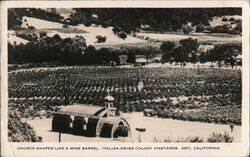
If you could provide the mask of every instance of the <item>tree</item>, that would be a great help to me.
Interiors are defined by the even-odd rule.
[[[175,42],[169,41],[165,41],[161,43],[163,44],[160,45],[160,50],[163,52],[168,52],[172,50],[175,46],[176,45]]]
[[[206,29],[205,28],[203,24],[198,24],[196,27],[195,33],[196,32],[202,32]]]
[[[106,41],[106,36],[97,35],[96,37],[97,41],[97,43],[101,43]]]
[[[238,63],[237,62],[235,56],[228,56],[225,60],[225,62],[230,64],[233,70],[234,65]]]
[[[82,53],[83,51],[86,47],[85,39],[81,37],[69,38],[61,39],[59,35],[54,35],[53,37],[49,37],[47,36],[36,41],[31,41],[24,45],[22,44],[12,47],[9,44],[9,49],[11,50],[9,58],[10,62],[23,63],[32,63],[53,62],[58,62],[62,64],[73,65],[77,65],[82,64]]]
[[[182,67],[184,64],[183,64],[187,59],[187,52],[186,54],[185,49],[183,46],[179,46],[173,49],[173,56],[176,62],[180,62]]]
[[[199,59],[200,63],[204,63],[208,60],[207,57],[206,53],[202,52],[201,53],[199,57]]]
[[[235,34],[241,34],[242,30],[242,21],[240,19],[237,23],[235,29],[234,27]]]
[[[139,49],[141,50],[138,50],[142,53],[141,54],[145,56],[147,63],[148,65],[148,60],[153,57],[154,57],[157,52],[158,54],[158,49],[155,47],[149,46],[147,47],[143,47]]]
[[[65,24],[61,27],[65,28],[69,28],[70,27],[66,24]]]
[[[211,61],[213,62],[218,61],[220,67],[222,61],[224,60],[225,61],[232,62],[233,58],[234,58],[241,53],[241,48],[242,50],[241,44],[228,43],[226,44],[219,44],[215,45],[213,49],[209,51],[209,56]],[[231,64],[233,67],[232,63]]]
[[[8,11],[8,30],[13,29],[17,29],[21,27],[22,23],[22,16],[18,14],[19,13],[15,10],[17,9],[13,9],[9,8]]]
[[[175,61],[174,57],[171,57],[169,60],[170,64],[173,65],[171,64]]]
[[[187,38],[189,39],[184,39],[180,40],[180,44],[184,47],[187,53],[192,53],[192,52],[197,50],[199,46],[198,40],[197,39]]]
[[[120,28],[116,26],[115,27],[114,26],[112,30],[114,34],[118,34],[116,33],[120,32]]]
[[[98,50],[98,58],[101,60],[99,60],[101,64],[104,63],[104,64],[108,64],[111,62],[109,61],[114,61],[112,54],[111,49],[106,48],[102,48]]]
[[[162,60],[163,64],[165,62],[170,62],[170,60],[168,60],[172,57],[173,59],[173,48],[177,45],[173,42],[169,41],[166,41],[162,43],[160,47],[160,49],[163,53]]]
[[[187,56],[185,57],[190,58],[186,61],[194,62],[192,63],[197,62],[197,58],[196,56],[198,55],[196,55],[198,47],[199,47],[199,44],[197,39],[187,38],[189,39],[184,39],[180,40],[180,43],[184,49],[184,53],[185,52]]]
[[[191,24],[187,24],[182,26],[182,30],[184,34],[188,34],[193,30]]]
[[[118,37],[125,40],[127,38],[127,34],[124,32],[118,32],[117,35]]]
[[[128,56],[126,61],[127,63],[131,63],[131,64],[135,63],[136,58],[134,54],[132,53],[128,53]]]
[[[46,36],[47,36],[47,32],[46,31],[43,31],[39,32],[39,37],[42,38]]]
[[[97,64],[99,59],[99,57],[96,50],[94,46],[90,45],[84,50],[83,56],[83,60],[84,64]]]
[[[190,62],[194,64],[197,62],[198,62],[198,55],[196,53],[192,53],[191,55]]]

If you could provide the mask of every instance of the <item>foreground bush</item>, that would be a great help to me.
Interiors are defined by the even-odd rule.
[[[209,136],[208,141],[209,142],[214,143],[218,142],[225,143],[231,143],[233,141],[233,137],[231,136],[226,132],[223,133],[225,134],[217,133],[211,133],[213,134]]]
[[[218,133],[214,133],[214,132],[209,136],[210,137],[205,140],[202,138],[198,136],[192,136],[194,137],[189,136],[186,138],[180,137],[182,138],[174,139],[169,138],[171,137],[167,137],[162,141],[160,140],[155,137],[154,136],[153,142],[163,142],[167,143],[172,142],[178,142],[176,143],[183,142],[198,143],[205,142],[222,143],[232,143],[233,141],[233,137],[231,136],[226,132],[223,133],[225,134]]]
[[[10,142],[42,142],[36,134],[35,130],[30,125],[25,122],[23,122],[22,123],[20,114],[16,111],[9,111],[8,114],[8,138]]]

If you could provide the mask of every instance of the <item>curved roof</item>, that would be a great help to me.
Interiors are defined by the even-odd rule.
[[[114,97],[110,95],[107,96],[103,99],[110,101],[114,101]]]
[[[78,104],[75,104],[71,105],[64,106],[56,113],[59,114],[64,114],[68,115],[79,116],[86,117],[86,118],[90,117],[96,113],[97,112],[103,109],[104,109],[104,107],[93,105]]]

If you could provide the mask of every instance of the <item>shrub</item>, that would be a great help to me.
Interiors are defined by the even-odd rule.
[[[39,33],[40,38],[42,38],[46,36],[47,36],[47,32],[45,31],[43,31]]]
[[[127,36],[126,32],[124,28],[120,28],[116,26],[112,29],[112,30],[115,35],[116,35],[120,38],[125,39],[127,38]]]
[[[224,18],[223,16],[222,21],[228,21],[228,20],[225,16]]]
[[[184,34],[189,34],[192,30],[192,26],[188,24],[182,26],[182,30]]]
[[[200,24],[198,24],[195,31],[198,32],[203,32],[205,29],[204,25]]]
[[[87,27],[91,26],[91,23],[89,22],[87,22],[83,24]]]
[[[171,137],[168,137],[164,139],[164,142],[171,142],[173,141],[169,138]]]
[[[34,30],[36,28],[33,26],[28,26],[28,29]]]
[[[41,141],[37,135],[34,129],[30,125],[25,122],[22,122],[21,119],[20,113],[17,111],[10,111],[9,109],[8,114],[8,138],[10,142],[41,142]]]
[[[118,34],[117,32],[118,37],[124,39],[128,38],[127,37],[127,34],[123,32],[119,32]]]
[[[232,143],[233,139],[233,137],[228,134],[230,133],[224,132],[224,134],[218,133],[214,133],[213,131],[212,135],[210,135],[207,141],[213,143],[217,142],[226,143]]]
[[[69,28],[70,27],[66,24],[65,24],[61,27],[65,28]]]
[[[189,141],[193,143],[198,143],[203,142],[203,138],[198,137],[200,136],[197,136],[189,138]]]
[[[106,36],[102,36],[98,35],[96,36],[97,42],[97,43],[101,43],[106,41]]]

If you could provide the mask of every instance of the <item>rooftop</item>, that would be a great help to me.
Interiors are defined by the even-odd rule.
[[[90,117],[98,111],[104,108],[105,107],[93,105],[79,104],[74,104],[72,105],[64,106],[56,113],[61,114],[62,114],[78,116],[86,117],[86,118]]]

